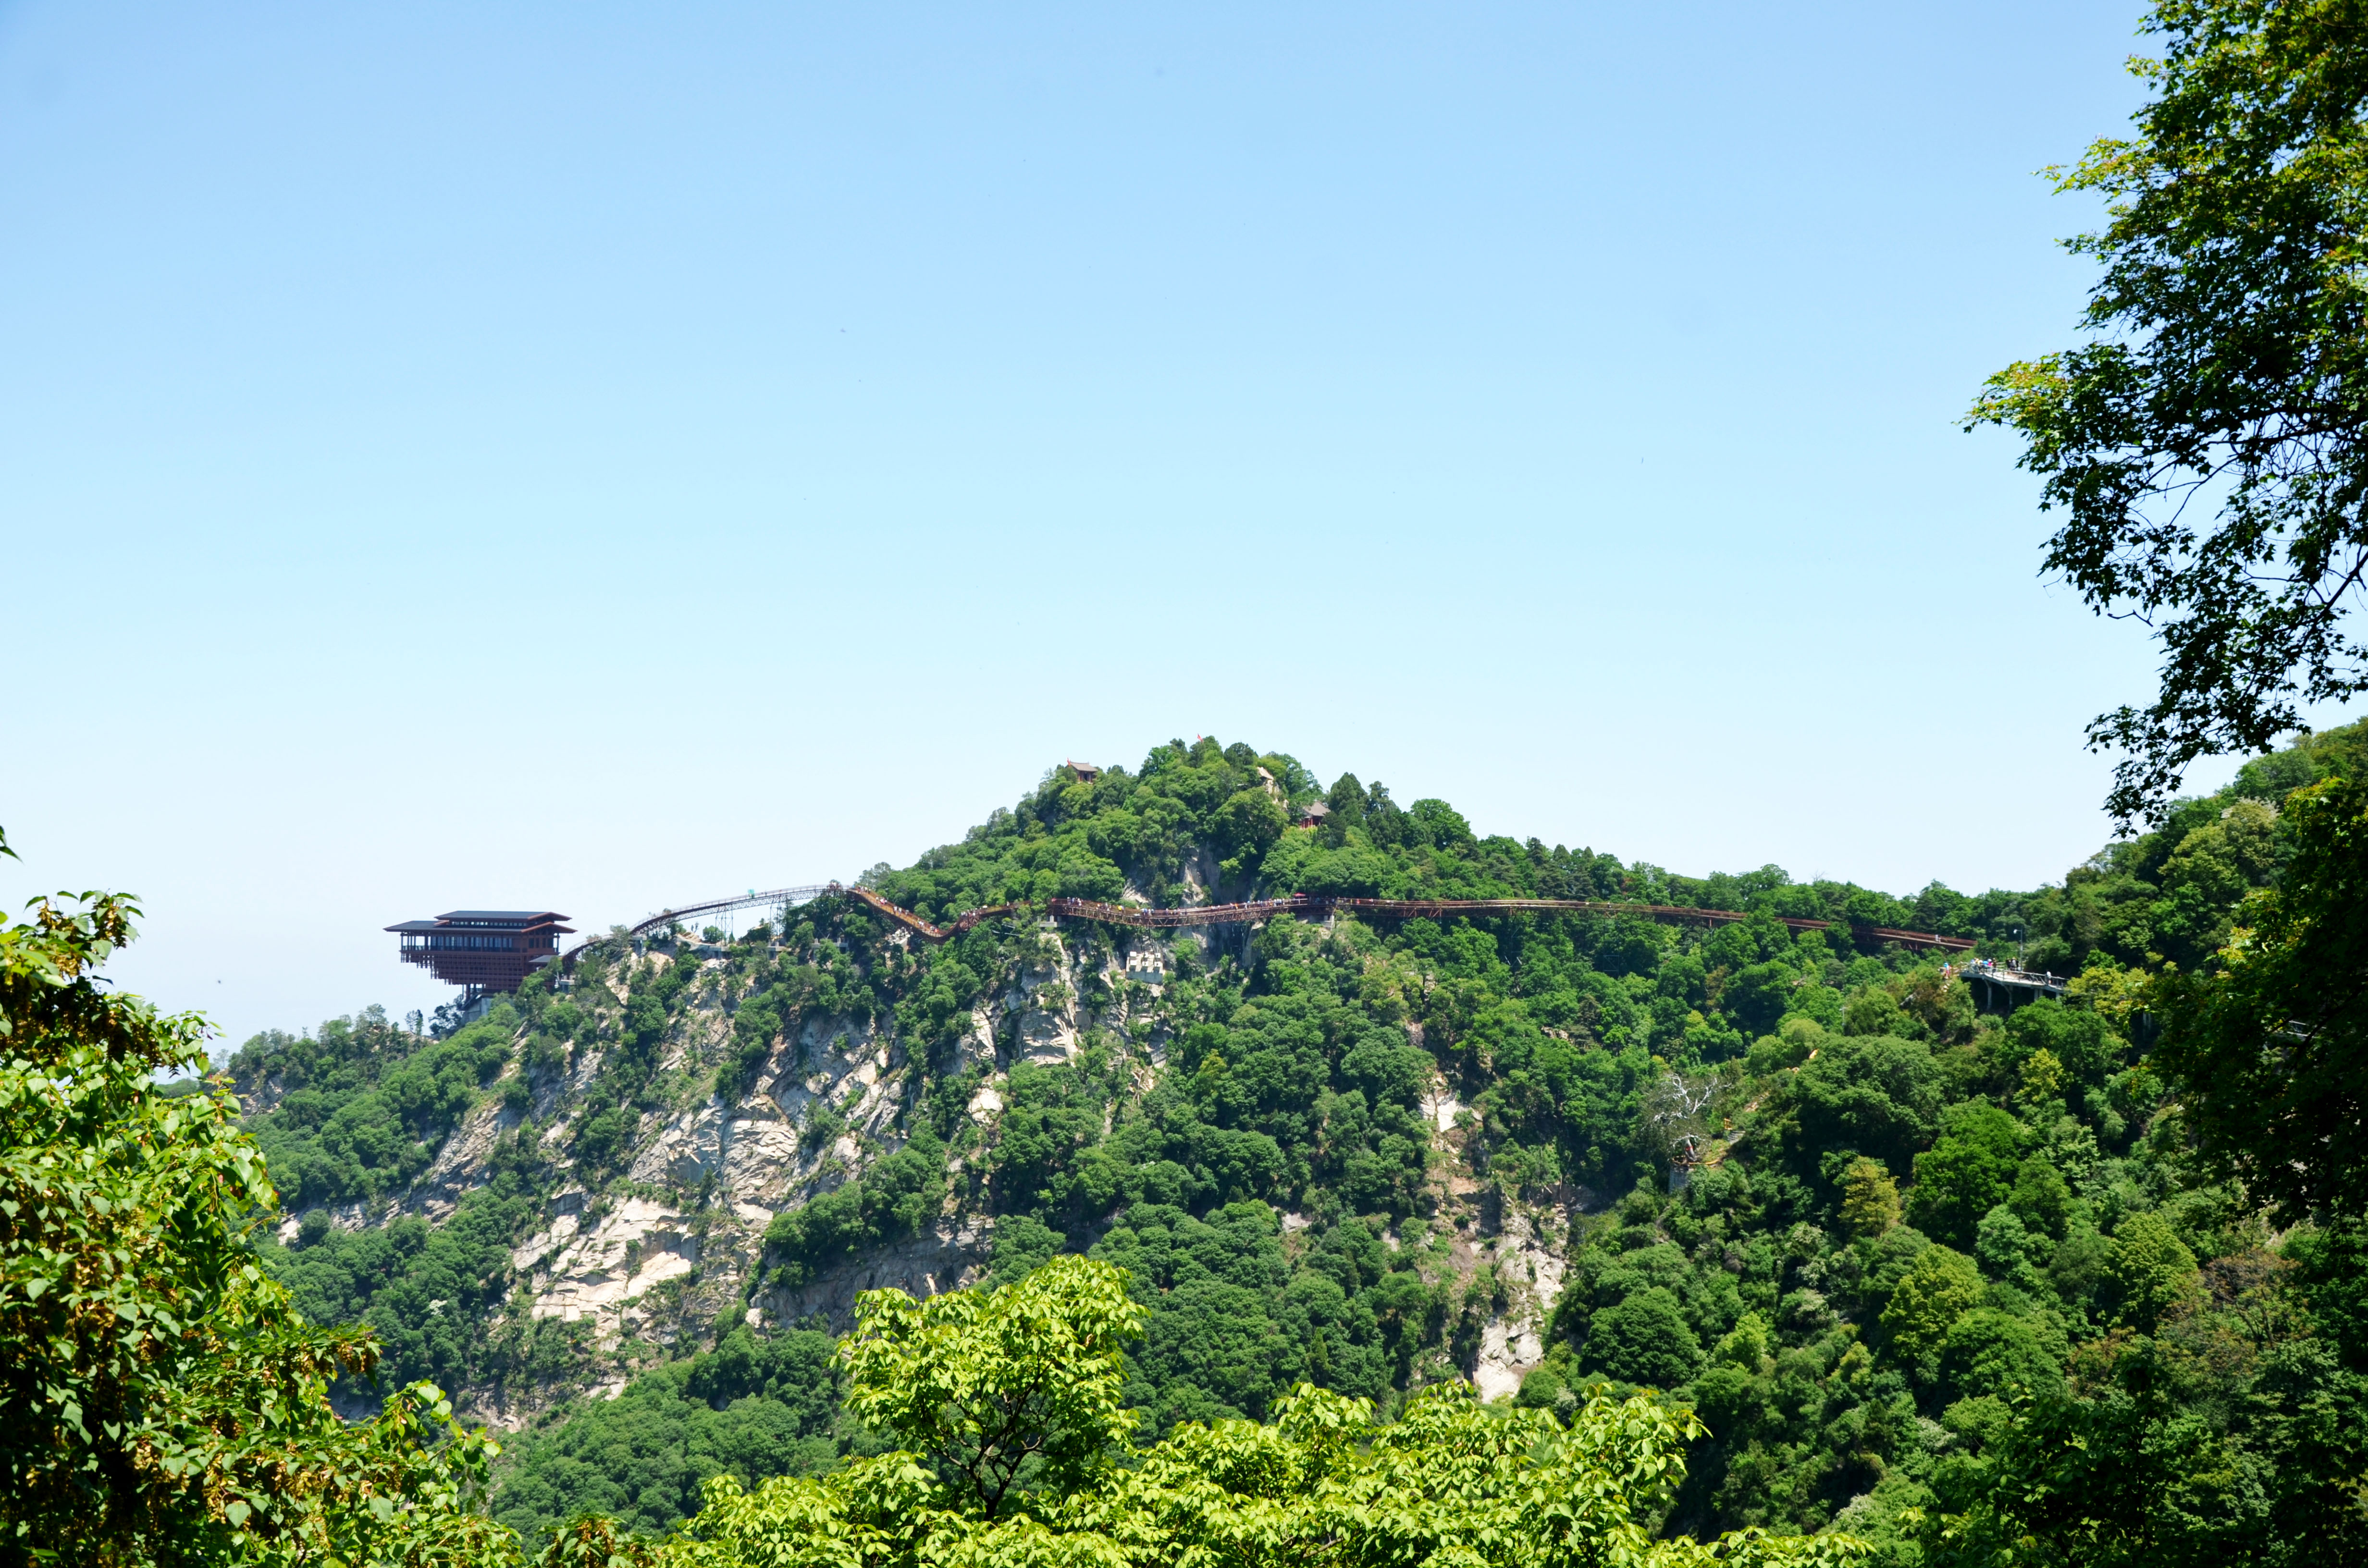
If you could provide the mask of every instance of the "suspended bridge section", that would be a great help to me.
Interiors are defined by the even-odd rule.
[[[1537,915],[1642,918],[1670,924],[1719,925],[1750,920],[1752,912],[1617,902],[1519,898],[1472,900],[1427,899],[1395,900],[1319,894],[1298,894],[1273,900],[1159,908],[1053,896],[1040,904],[1010,903],[974,907],[941,926],[860,885],[834,882],[737,894],[657,912],[627,930],[627,937],[641,937],[692,920],[757,907],[787,909],[832,893],[853,899],[919,938],[933,943],[951,939],[990,919],[1031,914],[1136,928],[1165,929],[1259,923],[1281,916],[1314,920],[1346,912],[1365,918],[1397,920]],[[1844,929],[1860,941],[1950,952],[1970,951],[1973,938],[1798,916],[1771,916],[1793,932]],[[590,940],[562,955],[570,969]]]

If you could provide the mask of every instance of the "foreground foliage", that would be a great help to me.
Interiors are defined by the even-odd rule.
[[[1118,1269],[1065,1257],[989,1296],[964,1291],[918,1303],[894,1290],[866,1294],[848,1349],[853,1405],[876,1416],[906,1445],[814,1481],[777,1479],[750,1493],[727,1477],[709,1483],[705,1507],[658,1556],[689,1568],[885,1568],[904,1564],[1407,1564],[1431,1562],[1552,1568],[1563,1564],[1842,1564],[1861,1554],[1848,1538],[1786,1539],[1748,1532],[1710,1545],[1654,1540],[1648,1524],[1682,1473],[1681,1447],[1700,1427],[1682,1411],[1596,1392],[1566,1425],[1545,1412],[1479,1404],[1463,1386],[1439,1387],[1414,1402],[1397,1423],[1375,1427],[1370,1404],[1304,1385],[1282,1402],[1274,1423],[1189,1424],[1149,1449],[1127,1450],[1116,1439],[1132,1426],[1116,1399],[1124,1380],[1118,1347],[1141,1321]]]
[[[184,1081],[182,1094],[156,1086],[155,1074],[203,1067],[199,1019],[159,1014],[140,999],[99,988],[94,971],[131,934],[136,905],[118,894],[41,900],[31,922],[0,927],[0,1562],[120,1564],[448,1559],[505,1550],[504,1536],[475,1508],[491,1446],[458,1428],[448,1403],[428,1384],[400,1393],[376,1420],[355,1426],[337,1420],[326,1395],[337,1374],[369,1371],[376,1354],[366,1335],[309,1326],[245,1245],[252,1218],[277,1212],[278,1199],[228,1094]]]
[[[2351,615],[2368,561],[2368,356],[2362,246],[2368,231],[2368,20],[2357,0],[2159,0],[2146,24],[2163,42],[2159,57],[2133,62],[2153,91],[2130,138],[2100,140],[2058,183],[2105,198],[2108,222],[2070,247],[2103,264],[2085,316],[2091,342],[2000,371],[1975,407],[1974,419],[2012,427],[2025,439],[2023,466],[2044,477],[2044,505],[2068,512],[2045,557],[2096,610],[2144,619],[2164,649],[2159,695],[2145,709],[2125,706],[2095,721],[2091,741],[2123,752],[2108,804],[2122,821],[2159,818],[2188,764],[2210,753],[2266,752],[2307,706],[2368,690],[2368,656]]]
[[[2188,1092],[2185,1118],[2203,1156],[2294,1223],[2320,1211],[2368,1217],[2368,777],[2334,778],[2290,795],[2283,827],[2294,856],[2280,886],[2253,893],[2237,913],[2231,940],[2209,965],[2159,975],[2139,998],[2165,1024],[2158,1062]]]

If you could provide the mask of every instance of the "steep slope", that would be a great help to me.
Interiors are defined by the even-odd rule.
[[[1702,905],[1752,914],[1711,930],[1605,915],[1300,922],[1163,933],[1008,915],[930,945],[853,898],[827,897],[743,937],[604,943],[447,1040],[417,1040],[370,1013],[302,1040],[258,1036],[233,1062],[290,1210],[268,1256],[317,1316],[378,1324],[395,1375],[438,1377],[481,1418],[522,1427],[500,1506],[524,1528],[594,1502],[662,1524],[689,1506],[700,1473],[814,1469],[868,1438],[838,1420],[823,1341],[863,1288],[939,1290],[1079,1250],[1125,1264],[1152,1312],[1130,1390],[1149,1427],[1232,1412],[1259,1415],[1301,1379],[1381,1401],[1441,1378],[1554,1405],[1589,1377],[1658,1386],[1696,1401],[1713,1424],[1680,1509],[1688,1527],[1854,1525],[1892,1540],[1897,1519],[1983,1463],[2017,1387],[2060,1379],[2075,1347],[2130,1323],[2134,1233],[2174,1269],[2260,1254],[2269,1242],[2237,1195],[2192,1185],[2156,1085],[2100,1012],[2047,1002],[1994,1019],[1938,960],[1853,937],[1852,924],[1962,934],[2009,958],[2018,939],[2093,987],[2148,951],[2210,950],[2236,898],[2276,871],[2275,799],[2321,765],[2308,748],[2259,765],[2228,792],[2037,893],[1964,897],[1934,885],[1909,902],[1778,871],[1690,880],[1592,853],[1474,835],[1451,807],[1338,780],[1319,826],[1295,827],[1317,786],[1290,757],[1204,743],[1157,748],[1139,772],[1061,770],[957,844],[864,881],[928,919],[1059,896],[1168,904],[1301,892],[1403,898],[1555,897]],[[1828,931],[1788,931],[1782,915],[1838,921]]]

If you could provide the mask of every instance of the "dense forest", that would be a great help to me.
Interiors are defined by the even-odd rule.
[[[655,1533],[695,1511],[707,1478],[828,1474],[882,1441],[845,1409],[830,1321],[750,1320],[746,1308],[971,1216],[985,1224],[985,1279],[1007,1287],[1069,1253],[1121,1266],[1144,1318],[1124,1355],[1123,1403],[1144,1442],[1214,1419],[1272,1420],[1302,1383],[1369,1402],[1384,1417],[1472,1373],[1490,1329],[1531,1302],[1544,1332],[1511,1403],[1569,1417],[1601,1385],[1691,1406],[1704,1423],[1660,1527],[1702,1537],[1747,1527],[1861,1537],[1888,1562],[1942,1556],[1989,1488],[2089,1485],[2047,1458],[2046,1434],[2073,1428],[2112,1462],[2118,1504],[2192,1522],[2190,1548],[2257,1551],[2333,1508],[2361,1460],[2368,1315],[2356,1232],[2279,1226],[2192,1161],[2126,984],[2148,964],[2194,961],[2224,942],[2239,900],[2279,877],[2285,795],[2350,764],[2361,736],[2338,731],[2248,765],[2234,783],[2036,891],[1964,895],[1934,884],[1906,899],[1759,870],[1693,879],[1593,852],[1475,835],[1452,808],[1343,777],[1324,791],[1291,757],[1204,740],[1087,777],[1064,767],[962,840],[867,881],[926,916],[1059,894],[1178,902],[1302,891],[1448,897],[1539,895],[1697,905],[1751,916],[1710,927],[1598,916],[1304,923],[1160,937],[1013,917],[929,947],[851,900],[823,899],[742,937],[596,950],[564,994],[541,983],[443,1040],[415,1038],[374,1015],[250,1042],[231,1065],[294,1225],[261,1250],[309,1317],[378,1329],[388,1386],[420,1376],[460,1389],[614,1388],[543,1407],[497,1463],[495,1515],[529,1536],[589,1507]],[[718,1311],[661,1343],[602,1347],[578,1324],[531,1316],[512,1256],[564,1183],[621,1195],[636,1140],[684,1106],[761,1096],[813,1026],[871,1026],[897,1042],[892,1115],[764,1231],[761,1259]],[[983,1056],[964,1038],[990,997],[1058,951],[1082,1026],[1062,1061]],[[1857,937],[1852,926],[1918,928],[1975,939],[1979,953],[2077,976],[2066,997],[1984,1013],[1958,966]],[[472,1106],[501,1106],[481,1176],[440,1221],[330,1221],[390,1212]],[[726,999],[730,1032],[699,1051],[669,1043],[700,997]],[[802,1135],[825,1143],[844,1132],[818,1100]],[[1780,915],[1837,922],[1795,934]]]

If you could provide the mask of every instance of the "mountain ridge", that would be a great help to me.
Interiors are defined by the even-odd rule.
[[[1064,1250],[1124,1264],[1153,1312],[1128,1390],[1147,1428],[1267,1408],[1301,1379],[1392,1403],[1446,1378],[1552,1407],[1591,1377],[1669,1390],[1713,1416],[1679,1510],[1687,1526],[1853,1527],[1890,1540],[1958,1466],[1986,1462],[2001,1378],[2037,1376],[2120,1312],[2105,1265],[2124,1221],[2160,1214],[2195,1259],[2267,1246],[2229,1197],[2181,1186],[2159,1085],[2087,998],[2149,951],[2207,951],[2238,895],[2276,874],[2275,798],[2320,765],[2300,747],[2047,889],[1968,897],[1931,884],[1910,900],[1761,870],[1693,880],[1601,855],[1474,834],[1444,801],[1395,802],[1349,775],[1323,792],[1290,757],[1205,744],[1156,748],[1140,770],[1064,771],[910,868],[866,872],[866,891],[941,931],[994,904],[1278,899],[1428,901],[1445,916],[1299,918],[1172,931],[1000,917],[928,941],[849,890],[797,907],[732,941],[718,931],[599,943],[466,1028],[422,1040],[368,1013],[304,1040],[259,1036],[231,1063],[289,1207],[266,1256],[313,1315],[378,1325],[395,1369],[456,1388],[472,1415],[518,1431],[502,1506],[529,1528],[588,1499],[632,1500],[648,1465],[757,1473],[832,1463],[868,1439],[836,1418],[808,1337],[841,1326],[857,1290],[1005,1281]],[[1914,926],[2083,976],[2074,999],[1991,1017],[1941,965],[1874,934]],[[1886,1316],[1926,1260],[1962,1259],[1998,1352],[1988,1362]],[[1574,908],[1444,914],[1460,899],[1699,905],[1736,916],[1708,929]],[[696,1483],[648,1489],[645,1526],[678,1516]]]

